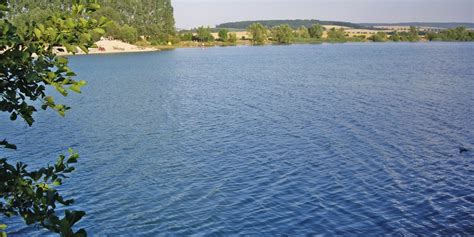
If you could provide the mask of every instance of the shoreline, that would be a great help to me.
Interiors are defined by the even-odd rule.
[[[87,53],[78,48],[77,53],[73,53],[69,52],[63,47],[59,47],[55,48],[55,52],[57,56],[62,56],[85,55],[90,55],[113,54],[131,53],[150,52],[157,52],[162,50],[157,48],[151,47],[143,47],[127,43],[117,40],[100,40],[94,44],[98,47],[94,48],[89,48],[89,52]]]
[[[118,54],[137,53],[157,52],[163,51],[159,49],[134,50],[107,51],[105,52],[95,50],[95,48],[91,48],[89,52],[90,53],[86,53],[81,50],[81,51],[76,53],[62,52],[57,52],[56,55],[59,56],[73,56],[92,55],[99,55]]]
[[[280,46],[303,45],[323,45],[346,44],[416,44],[444,43],[474,43],[474,42],[450,41],[430,41],[422,40],[417,42],[399,41],[401,42],[388,41],[384,42],[362,41],[331,42],[296,42],[288,44],[280,44],[271,42],[266,44],[260,45],[253,45],[247,42],[239,42],[235,44],[228,44],[220,42],[209,43],[205,43],[200,45],[196,42],[189,44],[189,42],[185,42],[188,44],[178,45],[161,45],[148,47],[144,47],[133,45],[133,49],[114,49],[106,51],[101,51],[97,48],[90,48],[89,53],[85,53],[79,49],[77,53],[61,52],[59,51],[55,54],[58,56],[71,56],[94,55],[124,54],[131,53],[141,53],[158,52],[179,49],[196,49],[201,48],[201,49],[221,47],[239,47],[243,46],[250,47],[258,46],[256,47],[269,46]]]

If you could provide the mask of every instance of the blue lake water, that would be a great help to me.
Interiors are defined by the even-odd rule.
[[[474,47],[473,43],[394,43],[380,44],[365,43],[195,49],[184,49],[155,53],[71,57],[71,66],[88,84],[82,95],[74,95],[62,100],[73,108],[64,119],[50,111],[39,112],[34,127],[28,128],[23,121],[11,122],[2,114],[1,135],[19,146],[18,152],[1,153],[14,161],[21,159],[32,164],[51,163],[71,146],[82,155],[76,171],[61,189],[66,196],[77,199],[74,208],[87,211],[87,216],[77,225],[87,229],[90,235],[225,235],[236,234],[299,235],[303,234],[348,235],[414,234],[437,235],[474,234]],[[1,218],[9,225],[10,236],[46,234],[34,227],[26,227],[18,220]],[[467,147],[471,152],[460,154],[459,147]]]

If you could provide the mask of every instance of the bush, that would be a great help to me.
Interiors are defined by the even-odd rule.
[[[278,26],[273,29],[274,35],[274,40],[282,44],[288,44],[292,42],[293,38],[293,32],[292,28],[289,25],[285,24],[287,25],[282,25]]]
[[[345,34],[344,29],[341,28],[336,30],[337,29],[333,28],[332,29],[328,31],[328,41],[331,42],[346,42],[347,40]]]
[[[219,39],[219,40],[223,42],[227,42],[229,37],[229,31],[226,29],[221,29],[221,31],[220,29],[218,33]]]
[[[265,44],[268,39],[268,30],[262,24],[258,23],[253,23],[255,24],[250,25],[247,30],[252,37],[252,40],[253,44],[258,45],[260,45]]]
[[[198,28],[197,31],[196,37],[198,41],[205,42],[210,42],[214,41],[214,37],[212,36],[210,27],[204,27],[202,26]]]
[[[322,38],[325,28],[318,24],[314,24],[313,26],[308,29],[308,32],[311,38],[322,39]]]
[[[191,33],[183,33],[185,34],[181,34],[180,39],[183,41],[192,41],[193,39],[193,34]]]
[[[113,21],[108,24],[108,25],[106,29],[106,36],[111,37],[115,39],[124,41],[125,42],[133,43],[137,41],[138,37],[138,33],[136,29],[126,24],[122,26]]]
[[[237,34],[235,33],[230,33],[229,36],[228,42],[235,44],[237,41]]]
[[[372,40],[374,42],[385,42],[387,38],[387,36],[385,32],[377,32],[377,33],[370,37],[369,36],[369,40]]]

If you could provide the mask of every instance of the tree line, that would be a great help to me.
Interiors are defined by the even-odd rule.
[[[333,25],[347,27],[351,28],[366,29],[372,29],[372,27],[363,26],[361,25],[348,22],[334,21],[307,20],[303,20],[299,19],[300,20],[274,20],[252,21],[246,21],[236,22],[224,23],[216,26],[216,28],[244,29],[246,29],[252,25],[252,24],[259,23],[268,28],[271,28],[283,25],[288,25],[292,28],[298,28],[302,26],[309,28],[315,24],[324,25]]]
[[[473,31],[469,31],[464,27],[457,27],[457,28],[445,30],[440,32],[430,32],[426,34],[426,36],[427,40],[432,41],[474,41],[474,33]]]
[[[272,27],[267,27],[263,24],[259,23],[253,23],[246,28],[249,38],[243,38],[243,40],[249,40],[255,45],[263,45],[267,43],[289,44],[294,43],[316,43],[329,42],[333,43],[354,42],[363,42],[367,41],[378,42],[385,42],[389,41],[398,42],[417,42],[423,39],[431,41],[474,41],[474,32],[470,31],[463,27],[449,29],[439,32],[420,32],[418,28],[411,26],[408,31],[396,32],[388,32],[380,31],[369,36],[363,34],[350,36],[343,28],[336,29],[336,28],[327,29],[319,24],[314,24],[308,28],[301,26],[297,28],[293,28],[287,24],[280,25]],[[212,42],[216,40],[227,42],[230,38],[234,44],[237,40],[235,33],[229,33],[229,29],[219,29],[218,39],[214,39],[211,28],[207,27],[200,27],[196,30],[196,34],[189,32],[181,35],[181,40],[192,40],[202,42]]]
[[[175,22],[173,12],[173,8],[171,4],[171,0],[97,0],[96,2],[102,7],[90,15],[91,18],[98,20],[102,17],[106,17],[110,21],[105,28],[106,32],[105,37],[110,37],[132,43],[143,37],[151,42],[160,43],[172,41],[176,41],[176,37]],[[73,0],[11,0],[11,9],[8,17],[18,26],[24,26],[32,20],[40,23],[46,21],[49,16],[66,11],[71,9]]]

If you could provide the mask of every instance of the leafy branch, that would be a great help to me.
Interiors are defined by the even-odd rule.
[[[63,96],[67,96],[70,92],[81,93],[81,88],[86,85],[86,81],[77,81],[72,78],[77,75],[68,66],[68,59],[63,57],[57,57],[55,51],[59,47],[63,47],[69,52],[75,54],[80,49],[87,53],[89,48],[93,45],[92,34],[102,34],[108,21],[105,17],[98,20],[87,17],[90,13],[100,8],[94,0],[83,1],[75,0],[76,4],[71,7],[71,14],[57,13],[51,16],[43,23],[30,22],[20,29],[15,26],[6,18],[10,7],[7,0],[0,0],[0,111],[8,113],[12,121],[20,117],[31,127],[34,122],[33,114],[38,110],[34,105],[35,101],[41,101],[43,110],[50,108],[63,117],[69,107],[57,103],[53,97],[45,94],[46,87],[53,87]],[[0,157],[0,213],[8,217],[15,216],[21,216],[25,221],[27,225],[38,224],[47,229],[63,236],[87,236],[85,229],[74,232],[73,227],[86,213],[82,211],[65,211],[63,217],[56,215],[55,208],[59,205],[68,206],[73,203],[73,199],[66,199],[54,188],[60,185],[74,169],[73,164],[77,162],[79,155],[69,148],[69,156],[60,155],[56,163],[34,171],[27,171],[27,165],[21,162],[12,165],[8,163],[6,159]],[[16,146],[4,140],[0,142],[0,149],[11,149],[16,150]],[[5,236],[6,225],[0,225],[0,236]]]

